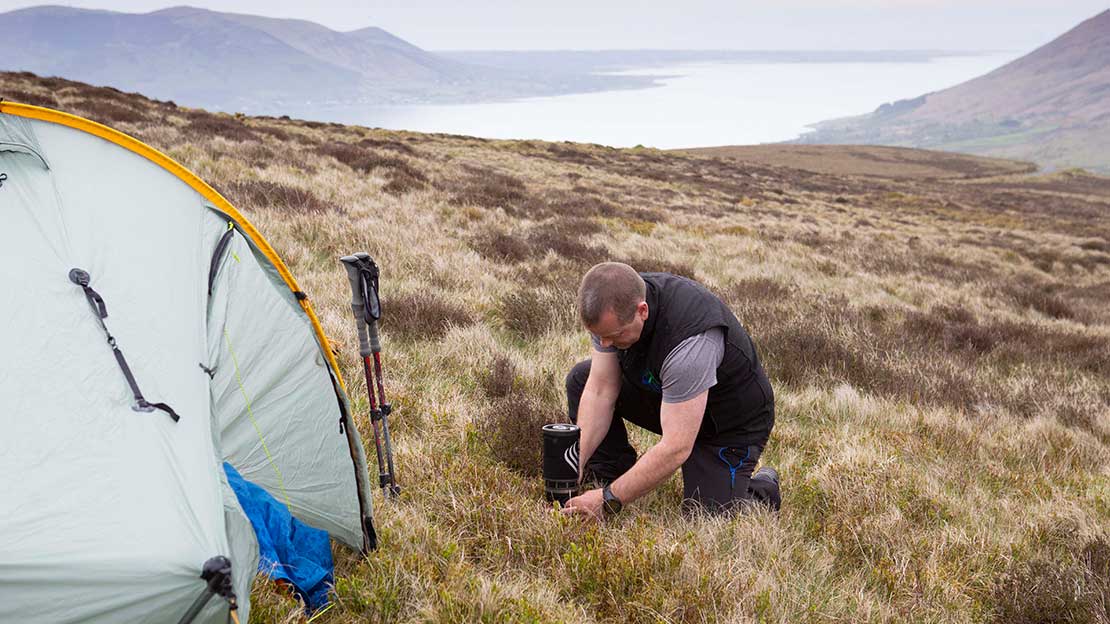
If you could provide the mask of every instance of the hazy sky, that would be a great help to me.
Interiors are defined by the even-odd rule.
[[[569,0],[541,2],[526,0],[378,0],[361,2],[336,0],[191,0],[189,4],[217,10],[306,19],[343,31],[377,25],[425,49],[606,49],[641,48],[812,49],[905,49],[909,48],[1030,50],[1110,6],[1110,0],[762,0]],[[61,0],[67,5],[132,12],[145,12],[182,3],[153,0]],[[0,0],[0,12],[38,3]]]

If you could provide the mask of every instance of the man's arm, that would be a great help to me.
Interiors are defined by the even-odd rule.
[[[577,419],[577,423],[581,430],[579,456],[579,480],[581,480],[585,465],[605,436],[611,424],[615,404],[620,391],[620,369],[616,352],[601,352],[595,349],[592,354],[590,370],[579,404]]]
[[[633,467],[610,485],[612,493],[624,504],[634,501],[653,489],[678,470],[690,455],[704,415],[708,394],[707,390],[690,399],[679,403],[663,403],[661,407],[662,439],[645,453]]]
[[[678,403],[662,403],[661,410],[662,439],[647,452],[623,475],[610,485],[612,493],[624,504],[634,501],[653,489],[676,471],[686,460],[691,452],[704,415],[708,394],[707,390],[686,401]],[[602,514],[602,489],[594,489],[568,501],[566,512],[584,514],[600,518]]]

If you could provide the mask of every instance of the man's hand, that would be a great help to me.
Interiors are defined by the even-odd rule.
[[[603,505],[604,501],[602,489],[598,488],[586,492],[567,501],[561,512],[563,515],[578,515],[587,517],[598,521],[604,519]]]

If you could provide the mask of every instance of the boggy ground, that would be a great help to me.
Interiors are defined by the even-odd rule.
[[[340,254],[367,249],[382,265],[385,360],[402,498],[374,503],[383,547],[364,559],[338,548],[335,606],[316,622],[404,621],[729,622],[1110,622],[1110,189],[1105,179],[1074,172],[1046,176],[1010,174],[940,180],[911,175],[896,179],[814,173],[779,165],[634,149],[393,132],[295,120],[218,115],[72,82],[0,73],[0,96],[63,109],[113,125],[167,152],[230,197],[288,261],[336,344],[365,439],[372,440]],[[588,350],[587,335],[574,323],[573,296],[583,270],[605,258],[696,277],[729,302],[756,339],[778,394],[778,423],[765,459],[781,470],[785,500],[779,515],[685,519],[677,512],[680,486],[677,477],[603,527],[561,518],[541,504],[538,426],[564,417],[563,376]],[[260,579],[251,619],[260,622],[305,622],[297,604]],[[634,441],[643,450],[653,441],[644,433]]]

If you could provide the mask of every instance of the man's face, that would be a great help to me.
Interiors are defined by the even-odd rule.
[[[639,340],[645,322],[649,314],[647,302],[640,302],[632,319],[629,323],[621,323],[616,314],[611,310],[605,310],[595,326],[586,328],[598,337],[603,348],[612,346],[622,350],[628,349]]]

